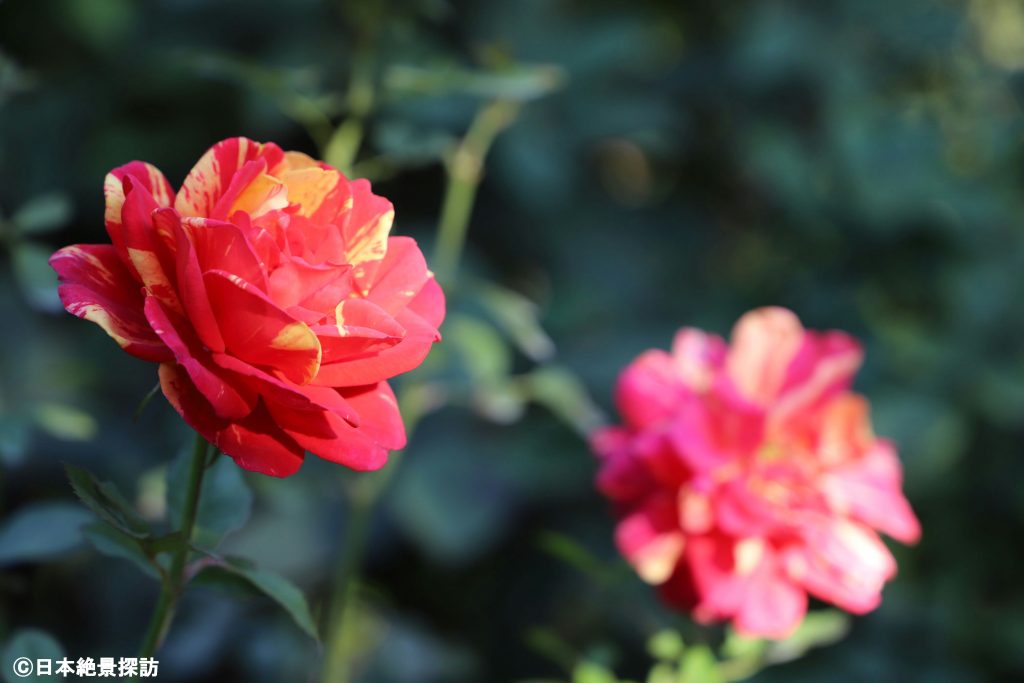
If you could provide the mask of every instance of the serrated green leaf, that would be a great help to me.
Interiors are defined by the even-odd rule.
[[[197,583],[235,590],[240,590],[247,586],[260,594],[270,598],[285,610],[296,624],[309,636],[318,640],[318,632],[304,595],[298,587],[284,577],[269,571],[250,566],[234,558],[230,560],[214,560],[205,565],[196,575],[193,580]],[[245,584],[239,584],[238,580],[243,580]]]
[[[31,504],[19,509],[0,526],[0,567],[23,562],[30,562],[48,559],[79,547],[82,539],[81,528],[93,518],[89,512],[70,502],[46,502]]]
[[[15,673],[15,662],[22,658],[30,660],[33,667],[39,659],[56,661],[64,657],[64,650],[60,644],[53,636],[46,632],[38,629],[22,629],[15,632],[7,642],[3,650],[2,663],[0,667],[0,674],[7,683],[40,683],[52,681],[54,676],[45,674],[40,675],[36,672],[23,676]]]
[[[65,470],[73,489],[80,500],[106,523],[131,536],[143,538],[149,535],[149,526],[120,494],[112,483],[99,481],[87,470],[66,464]]]
[[[34,197],[20,207],[14,214],[11,219],[19,233],[23,235],[28,235],[45,233],[61,227],[67,223],[71,215],[71,203],[65,195],[58,193],[52,193]]]
[[[225,535],[244,526],[251,513],[253,495],[240,469],[230,458],[219,458],[205,471],[192,541],[198,547],[214,548]],[[184,506],[191,453],[183,453],[172,463],[167,476],[167,500],[169,513],[172,520],[179,520]]]

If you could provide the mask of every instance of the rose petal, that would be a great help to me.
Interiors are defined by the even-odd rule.
[[[291,410],[281,405],[269,405],[271,412],[276,422],[300,445],[321,458],[342,464],[355,470],[366,471],[379,469],[387,462],[388,450],[360,430],[353,427],[332,412],[326,411],[315,413]]]
[[[437,331],[418,316],[408,310],[403,310],[395,316],[395,321],[406,329],[406,335],[400,342],[389,348],[378,351],[370,356],[322,365],[312,383],[319,385],[339,387],[367,385],[388,379],[419,366],[430,350],[433,343],[440,339]]]
[[[615,537],[618,548],[645,582],[654,585],[662,584],[670,578],[682,556],[685,546],[685,538],[678,526],[674,501],[667,497],[653,497],[640,508],[622,519],[616,527]]]
[[[372,386],[342,390],[340,394],[357,413],[359,417],[359,429],[383,447],[394,450],[406,447],[406,431],[399,409],[397,400],[390,386],[385,381]]]
[[[181,221],[181,226],[192,244],[202,271],[222,270],[233,274],[265,291],[266,283],[264,268],[258,255],[241,227],[233,223],[203,218],[186,218]]]
[[[394,216],[393,206],[390,201],[371,192],[369,181],[358,179],[350,183],[352,209],[346,214],[342,228],[345,245],[345,261],[355,266],[384,259],[387,252],[394,248],[394,244],[388,237]],[[366,272],[372,277],[371,269]]]
[[[149,323],[163,341],[173,352],[178,364],[184,368],[195,386],[211,405],[218,416],[225,419],[236,419],[248,415],[254,408],[257,396],[243,386],[229,380],[199,343],[183,320],[176,320],[174,314],[168,312],[155,297],[147,297],[144,309]]]
[[[684,392],[684,387],[675,373],[675,367],[672,357],[660,350],[651,350],[642,354],[621,373],[615,389],[615,403],[627,424],[635,428],[643,428],[666,420],[672,417],[681,403]]]
[[[785,559],[788,573],[811,593],[848,611],[859,614],[873,610],[881,602],[881,591],[884,583],[895,575],[896,565],[890,552],[873,531],[858,523],[841,519],[822,518],[816,523],[804,525],[801,531],[804,537],[804,544],[791,550]]]
[[[134,182],[131,175],[123,179],[125,198],[122,210],[121,239],[128,258],[126,265],[133,269],[150,294],[158,298],[165,306],[178,313],[183,313],[176,290],[175,237],[166,220],[157,225],[153,220],[154,213],[161,208],[145,187]]]
[[[823,486],[839,510],[903,543],[916,543],[921,537],[921,526],[902,491],[902,469],[894,447],[889,442],[879,441],[861,458],[838,467],[825,475]]]
[[[798,352],[804,336],[804,329],[795,315],[784,308],[770,307],[758,309],[746,314],[738,321],[732,332],[731,345],[726,358],[727,374],[746,398],[766,405],[778,395],[786,379],[786,373],[790,363]]]
[[[230,186],[235,175],[246,163],[259,158],[266,160],[266,173],[273,175],[284,167],[284,155],[278,146],[272,143],[265,144],[239,137],[225,140],[216,144],[205,153],[189,173],[175,199],[174,208],[183,216],[211,217],[218,202]]]
[[[334,221],[342,210],[351,200],[349,184],[338,170],[313,165],[297,168],[289,164],[290,168],[279,176],[287,188],[288,202],[298,208],[297,215],[308,218],[315,223],[329,223]]]
[[[442,289],[432,273],[428,273],[428,279],[420,291],[409,304],[408,308],[411,312],[415,313],[430,325],[436,329],[440,328],[445,317],[446,305],[445,296]]]
[[[406,330],[390,315],[376,304],[362,299],[348,299],[340,303],[336,308],[336,325],[314,325],[313,330],[318,335],[323,349],[322,363],[327,364],[349,360],[370,354],[375,354],[395,346],[406,336]]]
[[[716,335],[707,334],[694,328],[684,328],[678,332],[674,339],[672,349],[672,358],[676,373],[683,383],[698,393],[706,391],[711,386],[714,375],[722,367],[728,350],[724,340]]]
[[[777,422],[800,419],[810,411],[849,389],[855,374],[862,362],[863,354],[860,344],[850,336],[840,332],[817,333],[807,332],[801,345],[787,369],[785,381],[777,401],[771,410],[773,420]]]
[[[173,359],[172,353],[151,328],[143,313],[143,300],[138,285],[120,259],[112,245],[73,245],[57,251],[50,259],[50,264],[57,273],[60,283],[58,290],[62,302],[69,313],[97,324],[127,352],[144,360],[160,362]]]
[[[315,266],[298,259],[292,259],[282,263],[278,268],[271,273],[269,280],[269,296],[281,308],[286,309],[306,302],[329,286],[340,284],[339,280],[344,277],[349,269],[349,266]],[[344,283],[345,291],[349,291],[350,285]],[[340,299],[340,296],[334,299],[335,306]]]
[[[288,206],[287,188],[283,182],[267,173],[267,161],[261,157],[244,164],[233,176],[227,189],[219,199],[209,215],[210,218],[224,220],[238,212],[243,212],[255,219],[271,211],[279,210]]]
[[[210,304],[197,254],[187,234],[182,227],[178,213],[172,209],[159,209],[153,213],[153,223],[171,231],[176,235],[176,270],[179,296],[185,313],[203,344],[214,352],[224,352],[225,345],[219,326]]]
[[[296,384],[306,384],[315,376],[320,365],[321,348],[316,336],[306,324],[295,320],[252,285],[232,274],[218,270],[210,270],[203,276],[216,318],[220,324],[226,345],[231,354],[252,364],[272,368]]]
[[[231,457],[244,469],[277,477],[285,477],[295,473],[301,466],[305,454],[304,449],[276,425],[266,408],[261,403],[245,420],[230,422],[217,419],[208,403],[179,365],[161,364],[159,373],[162,390],[172,405],[188,424],[210,442]]]
[[[174,194],[170,185],[159,169],[147,163],[134,161],[112,170],[105,178],[103,187],[105,199],[105,223],[112,242],[123,260],[128,263],[127,249],[124,243],[122,224],[122,211],[125,200],[124,178],[130,176],[133,180],[133,184],[146,189],[157,207],[166,207],[171,205]]]

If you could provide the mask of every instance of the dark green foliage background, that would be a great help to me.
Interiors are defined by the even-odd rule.
[[[845,328],[864,340],[868,356],[857,387],[871,397],[877,431],[898,441],[906,470],[906,491],[922,520],[925,539],[914,549],[895,548],[901,570],[877,612],[858,620],[846,641],[759,676],[760,681],[1003,681],[1024,679],[1024,353],[1024,187],[1021,133],[1024,17],[1013,0],[819,0],[815,2],[414,1],[378,3],[81,0],[8,0],[0,4],[0,206],[4,216],[0,279],[0,510],[5,516],[38,501],[72,501],[61,462],[84,466],[135,494],[142,476],[188,446],[187,429],[159,397],[135,423],[130,414],[155,381],[155,369],[122,353],[96,328],[54,309],[54,278],[39,259],[64,243],[105,241],[101,184],[107,169],[136,158],[153,162],[176,184],[211,142],[239,134],[316,154],[314,139],[287,113],[324,94],[329,111],[346,90],[356,26],[377,26],[372,42],[382,75],[411,64],[446,83],[455,68],[491,70],[510,63],[554,65],[565,75],[561,90],[526,104],[516,124],[496,142],[473,216],[463,274],[498,282],[538,301],[560,363],[574,371],[605,410],[617,370],[643,349],[668,345],[676,327],[691,324],[725,333],[742,312],[765,303],[789,306],[812,328]],[[371,608],[360,623],[363,681],[506,681],[565,675],[536,645],[536,628],[636,679],[650,666],[642,644],[658,627],[685,623],[659,608],[646,589],[618,566],[607,508],[591,488],[594,466],[584,441],[548,411],[534,405],[513,425],[498,425],[460,403],[425,418],[373,523],[366,584]],[[0,568],[0,643],[19,627],[50,630],[73,657],[133,655],[156,594],[156,585],[131,565],[82,546],[53,560]],[[161,679],[172,681],[303,681],[320,666],[317,648],[268,602],[237,602],[205,588],[189,594],[161,659]],[[256,494],[252,519],[225,544],[302,585],[316,610],[327,593],[346,515],[339,469],[310,457],[301,473],[286,481],[247,477]],[[360,157],[387,161],[375,188],[397,205],[397,230],[430,247],[445,180],[436,152],[464,130],[480,100],[472,93],[414,96],[407,92],[381,99]],[[542,539],[552,531],[576,540],[611,569],[591,577],[551,555]],[[58,231],[19,235],[10,217],[33,198],[38,211],[60,213],[63,194],[72,210]],[[501,95],[516,83],[483,78],[481,89]],[[466,278],[452,309],[472,293]],[[516,372],[532,364],[516,354]]]

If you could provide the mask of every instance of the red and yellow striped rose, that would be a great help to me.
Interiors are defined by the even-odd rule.
[[[128,354],[158,363],[162,391],[184,420],[244,468],[276,476],[289,476],[300,467],[306,451],[361,471],[384,465],[389,450],[404,447],[405,431],[394,396],[386,380],[418,366],[437,340],[446,300],[413,239],[389,236],[394,214],[390,201],[373,194],[366,180],[348,181],[339,171],[298,152],[284,152],[276,145],[235,137],[216,144],[196,164],[176,194],[158,168],[138,160],[115,169],[105,178],[105,221],[111,244],[70,246],[57,251],[50,261],[60,278],[60,296],[68,312],[99,324]]]

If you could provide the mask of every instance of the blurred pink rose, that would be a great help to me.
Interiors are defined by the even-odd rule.
[[[744,635],[782,638],[793,631],[805,615],[809,594],[855,613],[869,612],[880,603],[882,585],[896,573],[895,561],[876,531],[908,544],[919,540],[920,526],[901,490],[902,470],[893,444],[872,434],[867,401],[849,389],[863,356],[860,345],[846,333],[806,331],[792,312],[781,308],[764,308],[745,314],[735,326],[730,346],[720,337],[689,328],[678,332],[671,352],[648,350],[622,372],[615,397],[625,424],[598,431],[592,444],[602,462],[597,487],[616,504],[620,518],[616,533],[618,547],[644,580],[659,587],[664,598],[702,622],[729,620]]]

